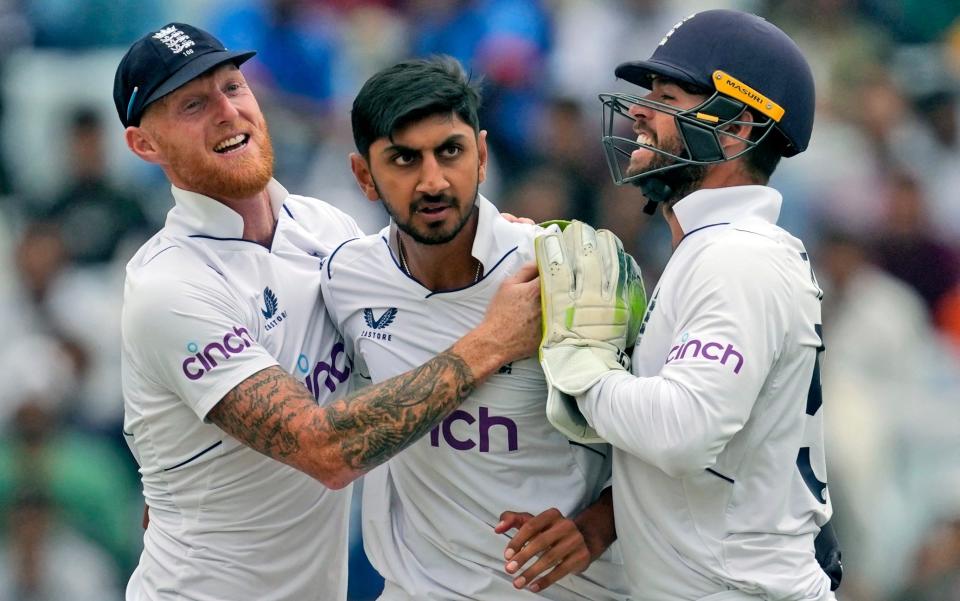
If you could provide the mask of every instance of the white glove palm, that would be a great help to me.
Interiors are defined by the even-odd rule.
[[[629,360],[625,352],[633,346],[647,304],[639,268],[633,258],[625,252],[619,239],[607,230],[596,231],[586,223],[573,221],[560,233],[545,233],[534,241],[540,275],[543,310],[543,336],[540,349],[540,359],[548,384],[547,415],[553,425],[571,439],[587,443],[602,441],[580,412],[572,395],[583,393],[609,371],[626,369]]]

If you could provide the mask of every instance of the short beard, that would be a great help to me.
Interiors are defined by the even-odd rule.
[[[226,170],[210,167],[205,160],[197,161],[178,153],[171,153],[169,167],[183,182],[186,188],[192,191],[215,199],[238,200],[250,198],[262,192],[273,177],[274,156],[271,139],[265,122],[260,122],[261,133],[258,139],[260,143],[260,152],[258,156],[246,157],[236,169]]]
[[[661,202],[673,203],[699,189],[706,175],[707,166],[698,164],[685,164],[676,158],[655,152],[648,165],[644,169],[644,173],[667,167],[670,168],[648,177],[658,179],[668,186],[670,191],[667,197],[657,200]],[[668,146],[662,150],[677,156],[684,156],[685,150],[679,140],[674,138]],[[646,177],[642,176],[631,183],[640,187]]]
[[[427,245],[438,245],[450,242],[460,233],[471,217],[477,209],[476,202],[478,195],[479,182],[474,194],[473,208],[462,215],[460,220],[450,232],[419,231],[410,225],[410,221],[402,221],[397,213],[391,208],[390,203],[386,202],[374,179],[374,186],[380,198],[385,209],[399,230],[407,234],[417,243]],[[456,198],[441,194],[438,198],[446,201],[450,206],[459,207],[461,203]],[[413,202],[409,209],[411,215],[416,212],[423,200]]]

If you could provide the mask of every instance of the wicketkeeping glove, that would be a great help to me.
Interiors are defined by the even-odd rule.
[[[627,369],[629,364],[627,352],[634,344],[646,306],[646,298],[639,268],[633,258],[625,252],[619,239],[608,230],[595,230],[585,223],[573,221],[559,233],[545,233],[534,240],[541,287],[543,336],[539,356],[548,383],[547,417],[553,425],[570,439],[585,443],[603,442],[580,412],[574,396],[583,393],[609,371]]]

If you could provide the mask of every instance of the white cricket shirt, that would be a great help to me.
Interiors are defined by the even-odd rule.
[[[526,511],[535,515],[553,506],[568,516],[578,513],[598,496],[609,477],[609,447],[574,445],[550,425],[545,416],[546,385],[535,357],[508,364],[479,387],[440,426],[364,478],[363,531],[366,553],[387,582],[383,600],[413,599],[446,600],[624,599],[613,591],[625,589],[618,551],[611,549],[582,575],[569,576],[539,594],[514,589],[502,556],[509,537],[493,533],[501,511]],[[472,253],[485,267],[480,282],[459,290],[432,292],[402,271],[397,259],[393,224],[375,235],[345,243],[326,263],[323,291],[331,316],[344,334],[347,349],[354,357],[357,371],[378,382],[411,369],[444,350],[481,321],[486,308],[503,279],[533,258],[532,241],[539,227],[506,222],[491,203],[480,196],[477,232]]]
[[[292,195],[274,180],[267,187],[278,225],[270,248],[241,239],[243,224],[241,216],[216,200],[173,187],[176,205],[169,213],[164,228],[143,246],[128,264],[122,319],[123,351],[124,435],[139,464],[150,520],[139,565],[128,584],[127,600],[216,600],[233,599],[329,601],[345,598],[350,488],[333,492],[309,476],[254,451],[204,420],[208,412],[225,394],[254,373],[276,364],[306,384],[322,406],[343,395],[351,369],[341,338],[320,301],[320,265],[340,242],[360,233],[351,218],[320,200]]]
[[[685,235],[675,250],[651,298],[633,357],[633,375],[621,373],[608,375],[579,399],[581,408],[598,433],[614,445],[614,488],[616,523],[634,599],[654,601],[697,599],[732,589],[767,599],[830,599],[829,581],[814,557],[814,538],[832,513],[826,483],[818,360],[821,294],[802,243],[775,224],[782,203],[779,192],[764,186],[699,190],[678,202],[673,209]]]

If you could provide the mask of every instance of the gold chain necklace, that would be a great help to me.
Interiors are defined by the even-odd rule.
[[[404,247],[399,232],[397,236],[398,248],[398,253],[401,266],[404,272],[410,277],[415,279],[410,270],[406,261]],[[477,266],[473,283],[476,284],[480,280],[482,264],[478,259],[477,262]]]

